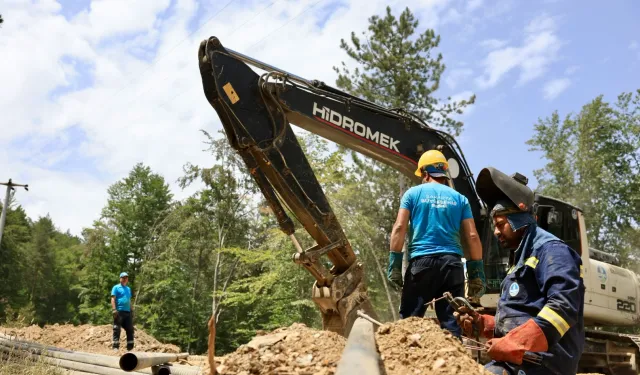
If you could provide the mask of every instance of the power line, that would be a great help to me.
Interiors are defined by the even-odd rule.
[[[314,3],[305,7],[302,11],[292,18],[291,18],[283,24],[270,32],[264,37],[262,39],[248,48],[250,49],[262,42],[272,34],[277,31],[281,29],[300,16],[305,13],[323,0],[319,0]],[[236,28],[228,35],[230,36],[234,34],[239,30],[246,24],[262,13],[267,9],[280,0],[275,0],[270,4],[252,17]],[[189,89],[188,87],[187,89],[175,95],[169,100],[161,104],[158,108],[162,108],[169,103],[179,96],[180,96],[187,92]],[[154,87],[151,87],[137,95],[134,99],[127,103],[127,107],[132,103],[138,99],[141,95],[147,92]],[[216,15],[226,8],[233,0],[229,1]],[[129,121],[135,121],[142,117],[142,115],[138,115],[135,119]],[[160,81],[165,78],[166,78],[167,74],[165,74],[162,78],[156,81]],[[197,31],[202,27],[207,24],[205,22]],[[206,22],[208,23],[215,15]]]
[[[126,88],[130,86],[144,76],[144,73],[148,72],[160,61],[167,56],[172,52],[180,45],[195,33],[201,29],[210,22],[218,15],[222,13],[234,0],[230,0],[218,11],[211,16],[210,16],[208,20],[195,30],[189,33],[186,37],[176,44],[168,51],[159,57],[156,57],[151,63],[147,63],[149,68],[144,69],[138,77],[132,81],[130,80],[114,94],[110,97],[114,98]],[[107,106],[110,106],[114,103],[112,99]]]
[[[315,6],[323,0],[318,0],[313,4],[309,6],[308,6],[294,17],[290,19],[279,27],[275,29],[266,35],[260,40],[254,44],[247,48],[247,50],[248,50],[254,47],[262,42],[270,36],[270,35],[284,27],[292,21],[294,20]]]
[[[264,8],[242,24],[240,25],[231,32],[227,37],[229,37],[233,35],[245,25],[249,22],[256,18],[258,15],[262,14],[262,13],[273,5],[280,0],[276,0],[271,2],[268,6]],[[144,91],[136,95],[131,101],[127,103],[127,105],[132,103],[137,100],[140,96],[146,93],[151,90],[154,86],[150,87]],[[158,78],[158,82],[163,80],[167,77],[169,73],[165,73],[165,75],[159,79]]]

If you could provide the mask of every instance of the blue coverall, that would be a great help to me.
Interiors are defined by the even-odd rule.
[[[584,298],[583,266],[580,255],[558,238],[533,223],[527,228],[520,246],[514,253],[514,263],[501,285],[501,296],[498,302],[495,323],[494,337],[499,338],[504,336],[511,330],[523,324],[532,318],[543,331],[548,343],[548,352],[536,353],[542,355],[542,365],[536,365],[525,362],[520,366],[508,363],[492,361],[484,367],[491,372],[502,375],[505,369],[513,375],[536,375],[540,374],[575,375],[584,345],[584,324],[583,320]]]

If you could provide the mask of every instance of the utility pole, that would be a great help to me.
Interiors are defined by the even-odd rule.
[[[7,214],[8,210],[10,195],[11,190],[15,190],[14,188],[15,186],[24,187],[27,192],[28,190],[28,184],[21,184],[13,183],[11,178],[6,182],[0,182],[0,185],[4,185],[7,186],[6,191],[5,200],[4,200],[2,213],[0,219],[0,243],[1,243]]]

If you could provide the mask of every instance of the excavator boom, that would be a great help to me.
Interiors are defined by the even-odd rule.
[[[242,158],[276,217],[282,231],[292,237],[299,250],[293,260],[309,271],[316,279],[312,293],[312,298],[323,314],[323,328],[347,335],[356,316],[356,310],[361,309],[375,318],[375,313],[367,296],[362,269],[350,244],[307,160],[290,125],[293,124],[395,168],[416,182],[420,181],[414,174],[420,155],[426,150],[438,149],[449,159],[453,187],[469,199],[479,232],[484,240],[490,241],[489,227],[481,200],[476,195],[473,177],[459,147],[453,138],[446,133],[429,127],[414,116],[401,110],[390,110],[348,94],[317,81],[309,81],[223,47],[218,38],[212,37],[201,43],[199,50],[199,64],[205,96],[218,114],[230,145]],[[293,220],[286,213],[285,206],[315,241],[317,245],[305,250],[300,249],[295,240]],[[319,259],[326,254],[333,267],[328,270]],[[259,76],[248,64],[266,71]]]

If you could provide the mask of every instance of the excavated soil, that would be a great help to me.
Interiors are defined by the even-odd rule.
[[[422,375],[443,374],[450,375],[491,375],[481,365],[474,361],[460,342],[447,332],[442,330],[434,319],[425,319],[414,317],[401,320],[380,326],[376,333],[376,341],[384,366],[387,375]]]
[[[7,328],[1,327],[0,332],[7,335],[16,336],[20,339],[71,350],[110,355],[121,355],[126,353],[126,333],[122,329],[120,341],[121,340],[120,351],[116,353],[111,349],[112,331],[112,325],[91,326],[93,325],[82,325],[76,326],[67,324],[63,325],[55,324],[42,327],[35,325],[24,328]],[[135,351],[174,353],[180,353],[180,348],[174,345],[162,343],[140,329],[135,329],[134,338],[135,336]]]
[[[288,327],[280,328],[268,333],[261,332],[248,343],[239,347],[236,351],[225,356],[216,358],[218,372],[223,375],[251,375],[255,374],[306,375],[327,375],[334,374],[342,352],[346,343],[346,339],[336,333],[312,329],[303,324],[295,323]]]

